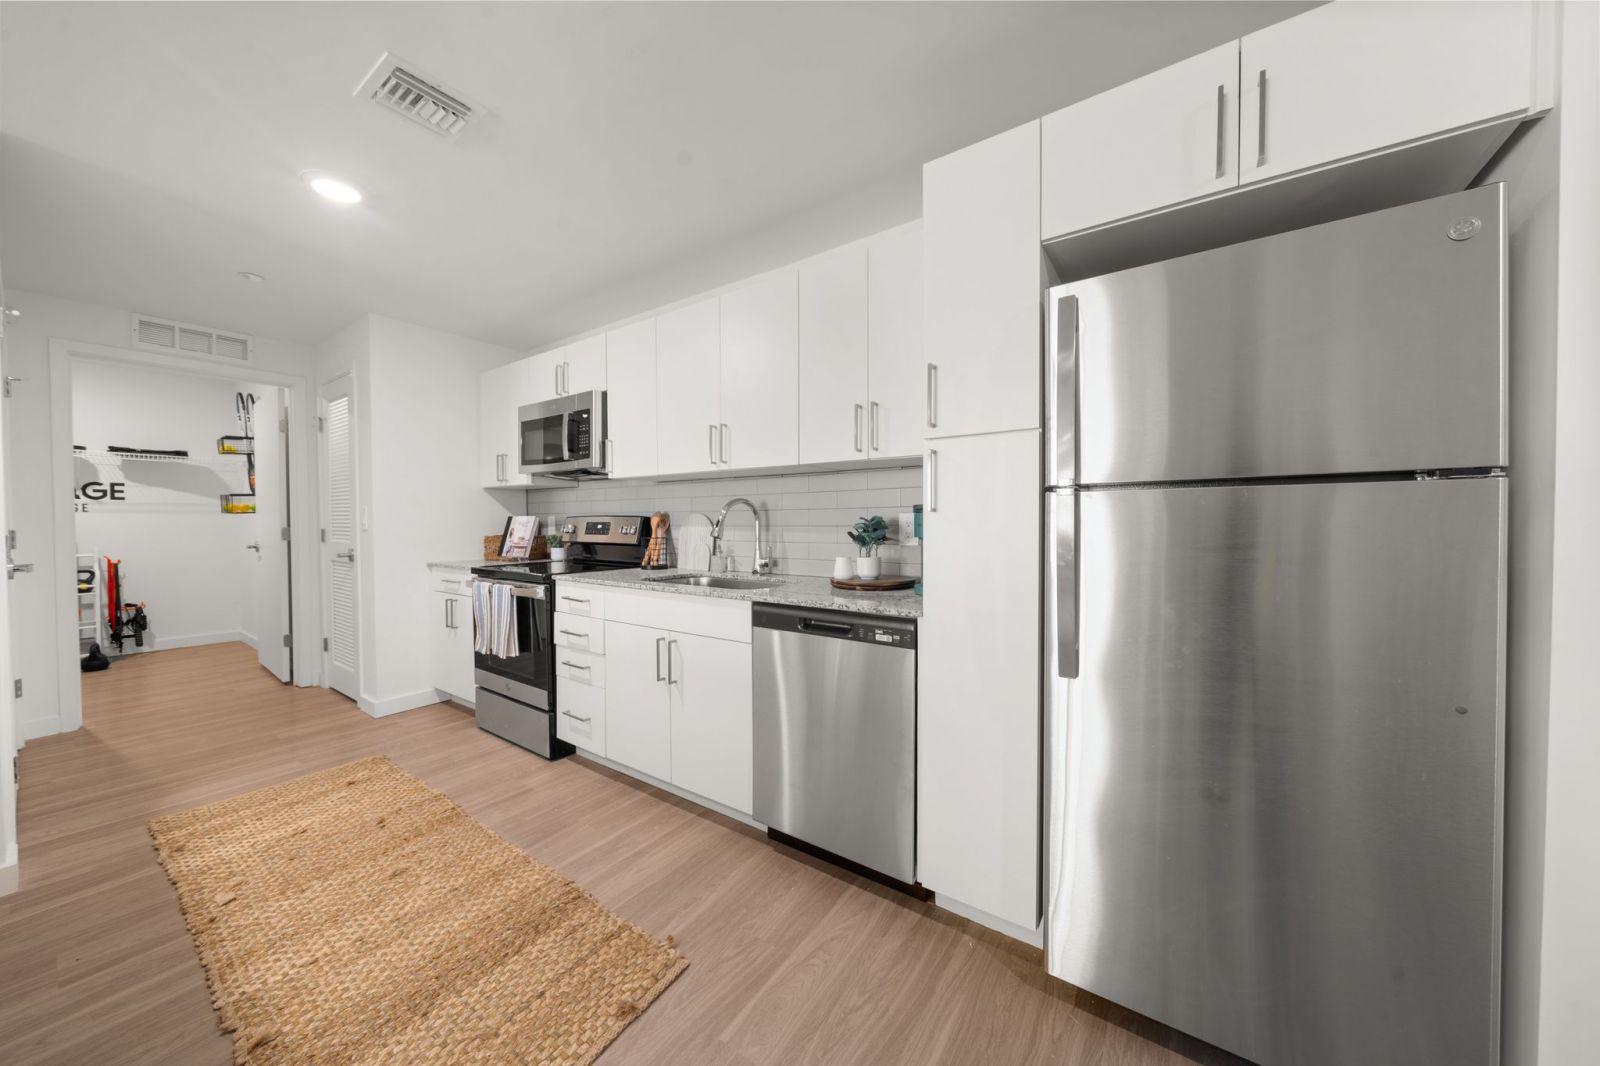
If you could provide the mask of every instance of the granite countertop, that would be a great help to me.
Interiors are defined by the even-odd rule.
[[[701,572],[684,570],[650,571],[630,569],[558,576],[557,581],[608,587],[802,607],[830,609],[919,619],[922,614],[922,598],[912,590],[885,592],[849,592],[832,588],[827,578],[772,574],[767,579],[778,583],[774,587],[761,589],[724,589],[665,583],[660,579],[678,574]],[[727,576],[750,577],[744,574]]]
[[[467,561],[437,561],[427,563],[427,568],[431,571],[437,570],[458,571],[469,572],[473,567],[484,565],[484,561],[480,559]]]

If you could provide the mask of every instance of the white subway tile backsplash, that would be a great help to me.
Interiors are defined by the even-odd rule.
[[[921,498],[921,466],[895,468],[773,475],[726,479],[706,478],[693,480],[557,483],[527,491],[527,513],[562,517],[587,513],[670,513],[677,565],[697,569],[708,566],[710,531],[706,515],[714,517],[729,499],[746,496],[761,509],[765,541],[778,573],[828,577],[836,556],[854,557],[857,551],[844,532],[860,516],[878,514],[889,520],[892,537],[898,537],[897,516]],[[754,520],[742,507],[729,515],[722,543],[724,554],[733,556],[737,571],[749,570],[753,556]],[[921,548],[887,544],[881,550],[885,573],[920,574]]]

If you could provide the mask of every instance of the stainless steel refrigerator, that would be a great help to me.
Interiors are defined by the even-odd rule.
[[[1059,978],[1267,1066],[1474,1066],[1498,1062],[1507,523],[1506,266],[1503,187],[1491,186],[1051,289],[1047,421],[1048,967]]]

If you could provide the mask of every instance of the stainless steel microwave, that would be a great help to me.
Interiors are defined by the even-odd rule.
[[[519,473],[574,478],[606,477],[609,470],[605,390],[592,390],[519,407]]]

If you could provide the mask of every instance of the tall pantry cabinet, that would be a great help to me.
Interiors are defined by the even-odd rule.
[[[1040,124],[1037,120],[925,165],[923,188],[925,402],[924,407],[924,614],[918,628],[918,878],[942,897],[1031,932],[1040,921],[1040,764],[1041,394]]]

